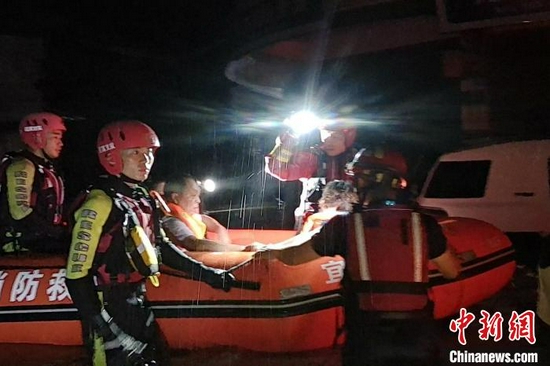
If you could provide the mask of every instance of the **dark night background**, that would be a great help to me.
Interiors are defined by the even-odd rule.
[[[284,119],[304,105],[304,96],[309,96],[315,110],[330,116],[342,113],[342,107],[355,106],[353,117],[362,121],[357,142],[358,147],[386,142],[405,154],[410,166],[408,180],[414,185],[420,185],[438,155],[455,149],[506,140],[550,137],[550,52],[550,21],[533,24],[514,24],[447,31],[437,12],[436,0],[203,0],[199,1],[137,0],[17,0],[0,4],[0,153],[17,147],[17,125],[24,114],[45,110],[65,116],[68,128],[60,164],[66,176],[69,200],[100,172],[95,149],[96,134],[105,123],[121,119],[138,119],[154,127],[162,143],[153,170],[153,179],[173,170],[186,171],[201,179],[212,177],[220,187],[214,194],[203,193],[203,207],[230,228],[291,228],[300,182],[280,182],[264,173],[264,155],[270,151]],[[338,364],[338,349],[301,356],[284,354],[263,356],[247,352],[240,356],[225,351],[217,355],[209,350],[188,352],[181,364],[252,365],[265,364],[312,365]],[[523,272],[500,294],[479,305],[480,309],[522,310],[535,308],[537,279]],[[248,60],[258,66],[244,70],[247,77],[282,87],[271,89],[273,96],[257,93],[225,76],[229,62]],[[443,0],[439,3],[459,4],[450,20],[485,19],[498,1],[486,1],[482,12],[476,0]],[[65,356],[55,347],[17,351],[13,344],[0,348],[1,355],[20,353],[58,364]],[[464,122],[464,106],[490,106],[491,122],[480,130]],[[468,350],[532,351],[518,342],[489,343],[477,340]],[[449,333],[447,320],[440,323],[441,343],[456,348],[456,335]],[[548,10],[547,0],[501,0],[509,4],[542,4]],[[310,60],[318,50],[324,57],[320,63]],[[309,47],[320,40],[326,49]],[[317,142],[313,133],[304,144]],[[338,11],[330,12],[333,2]]]
[[[4,131],[15,131],[20,115],[42,109],[51,111],[66,117],[68,129],[61,164],[67,179],[69,197],[73,196],[100,171],[95,154],[95,135],[105,123],[120,119],[139,119],[151,125],[159,134],[163,147],[158,154],[153,174],[157,176],[171,170],[179,169],[195,174],[198,178],[213,177],[219,182],[221,178],[247,176],[260,172],[264,152],[258,149],[257,135],[235,127],[240,118],[228,108],[232,83],[224,77],[224,68],[236,39],[226,32],[232,2],[206,0],[199,2],[165,1],[161,2],[135,1],[54,1],[48,2],[20,1],[6,7],[0,13],[0,33],[4,34],[4,56],[9,59],[17,48],[25,47],[24,56],[32,59],[35,74],[20,72],[35,79],[25,80],[31,93],[39,95],[33,109],[15,108],[4,98],[4,110],[20,112],[2,118]],[[266,144],[268,150],[278,130],[274,129]],[[237,189],[235,206],[242,206]],[[28,101],[26,94],[13,102]],[[230,180],[238,189],[242,182]],[[3,89],[2,94],[10,95],[13,91]]]
[[[219,182],[221,188],[213,195],[204,195],[204,209],[209,210],[237,209],[230,226],[260,227],[276,218],[277,225],[288,225],[298,189],[298,183],[281,183],[263,173],[263,157],[272,148],[275,137],[282,130],[281,121],[299,107],[315,74],[313,98],[317,108],[331,114],[346,105],[356,105],[355,116],[367,122],[359,130],[358,146],[382,142],[390,143],[407,156],[410,167],[409,177],[413,184],[420,184],[437,155],[464,145],[465,137],[460,124],[460,106],[465,100],[460,91],[460,80],[445,77],[441,61],[443,54],[460,46],[471,37],[446,38],[433,42],[362,54],[347,54],[324,61],[321,69],[293,74],[281,98],[262,96],[232,82],[223,75],[228,62],[276,40],[262,37],[294,26],[324,18],[318,1],[129,1],[58,1],[39,2],[21,0],[4,6],[0,14],[0,59],[2,64],[0,91],[0,121],[6,135],[15,133],[18,121],[26,113],[48,110],[67,117],[68,130],[61,162],[68,184],[68,194],[71,198],[100,171],[95,155],[95,135],[105,123],[120,119],[139,119],[151,125],[158,133],[162,144],[153,171],[153,178],[173,170],[187,171],[202,179],[210,176]],[[500,94],[492,98],[496,114],[521,120],[523,128],[474,137],[482,140],[548,134],[547,112],[549,108],[548,57],[541,52],[534,58],[532,52],[549,43],[546,29],[524,32],[519,36],[486,38],[491,69],[508,68],[507,79],[498,74],[492,84],[501,83]],[[372,5],[368,10],[340,11],[331,21],[334,26],[436,13],[435,1],[395,1],[388,5]],[[510,93],[506,85],[514,85],[520,92]],[[221,214],[220,221],[227,224],[230,218]]]

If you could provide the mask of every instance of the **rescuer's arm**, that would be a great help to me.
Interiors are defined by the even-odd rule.
[[[347,253],[346,243],[347,245],[347,231],[346,227],[347,223],[346,219],[349,215],[338,215],[329,220],[321,229],[321,230],[312,237],[311,242],[314,251],[322,256],[331,256],[340,255],[345,257]]]
[[[238,251],[242,251],[246,248],[240,245],[228,244],[224,244],[214,241],[206,239],[198,239],[193,233],[182,221],[174,217],[168,216],[162,219],[163,228],[166,230],[171,241],[178,246],[180,246],[190,251],[202,251],[217,252]]]
[[[219,243],[215,241],[207,239],[199,239],[192,235],[185,238],[182,243],[182,246],[191,251],[196,251],[219,252],[230,252],[241,251],[245,250],[245,246],[233,244],[225,244]]]
[[[106,223],[113,207],[112,199],[100,190],[92,190],[87,199],[83,204],[75,213],[75,223],[72,233],[72,237],[66,270],[66,283],[72,298],[73,302],[78,309],[81,316],[88,324],[93,324],[95,318],[99,317],[103,306],[100,302],[94,285],[92,269],[97,248],[103,232]]]
[[[172,268],[183,272],[189,275],[191,279],[205,282],[214,288],[221,289],[225,291],[229,291],[235,279],[232,274],[224,270],[211,268],[192,258],[187,255],[181,250],[176,247],[163,233],[164,240],[159,244],[162,261],[164,264]]]
[[[297,265],[317,259],[321,256],[334,256],[338,254],[345,256],[346,251],[345,244],[346,240],[345,233],[345,221],[341,216],[337,216],[325,224],[321,230],[303,244],[290,247],[285,249],[277,250],[272,252],[280,261],[288,265]]]
[[[213,217],[206,215],[201,215],[203,223],[207,226],[207,232],[211,232],[217,234],[217,241],[223,244],[231,244],[231,239],[228,230],[215,219]]]
[[[303,178],[309,178],[313,176],[317,169],[318,161],[316,155],[309,151],[297,151],[297,140],[292,135],[285,133],[278,137],[274,148],[265,158],[265,172],[282,181],[294,181]]]
[[[430,260],[442,274],[444,278],[451,279],[455,279],[460,273],[461,267],[460,262],[451,249],[448,247],[447,240],[441,228],[436,219],[428,215],[422,215],[422,221],[426,229],[427,235],[429,256]]]
[[[26,241],[33,241],[42,238],[60,239],[66,230],[61,226],[54,225],[43,217],[39,216],[35,209],[33,195],[37,194],[33,190],[33,185],[35,177],[35,167],[33,163],[27,159],[16,159],[6,168],[6,178],[8,209],[16,232],[22,232]]]

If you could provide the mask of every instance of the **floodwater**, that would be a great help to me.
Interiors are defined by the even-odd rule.
[[[453,350],[472,352],[539,352],[539,359],[537,365],[550,365],[550,359],[543,360],[542,349],[535,344],[531,346],[524,338],[517,341],[509,341],[508,336],[507,322],[513,310],[518,313],[535,309],[537,280],[532,271],[526,268],[519,268],[511,283],[498,294],[482,303],[467,309],[476,316],[476,320],[470,327],[466,329],[467,345],[463,346],[459,344],[456,334],[449,330],[449,319],[439,320],[436,325],[437,338],[443,355],[439,365],[427,364],[425,366],[446,366],[451,365],[448,359],[448,351]],[[202,365],[207,366],[340,366],[340,351],[336,349],[328,349],[310,352],[287,354],[272,354],[252,352],[224,348],[218,349],[177,351],[172,356],[172,366]],[[0,344],[0,366],[85,366],[84,355],[81,347],[64,347],[25,345],[14,345]],[[480,340],[477,332],[480,326],[477,321],[480,317],[480,310],[485,310],[492,314],[499,311],[504,318],[503,327],[503,339],[496,343],[492,339],[485,341]],[[482,363],[461,363],[461,365],[485,365]],[[404,359],[398,366],[406,366],[410,364]],[[490,365],[499,365],[497,362]]]

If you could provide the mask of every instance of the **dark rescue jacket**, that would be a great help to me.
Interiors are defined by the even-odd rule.
[[[0,166],[0,231],[2,242],[6,241],[7,234],[11,236],[17,233],[19,243],[23,246],[44,239],[59,239],[63,230],[59,226],[63,223],[64,182],[51,162],[36,156],[28,151],[23,151],[7,153],[2,159]],[[31,174],[35,174],[33,180],[29,182]],[[11,165],[16,170],[8,169]]]
[[[145,229],[145,233],[154,244],[158,254],[162,254],[162,263],[178,271],[184,272],[189,279],[200,280],[215,286],[223,285],[222,271],[208,267],[186,255],[168,240],[160,229],[160,223],[156,206],[145,189],[141,187],[131,188],[120,178],[111,176],[100,179],[89,193],[84,193],[74,204],[75,211],[71,246],[66,269],[66,284],[73,301],[85,323],[91,324],[94,318],[99,315],[104,305],[103,300],[99,298],[98,292],[102,292],[126,301],[128,292],[143,291],[146,276],[133,267],[126,250],[128,231],[132,226],[128,221],[128,212],[125,208],[121,209],[114,201],[119,198],[126,200],[138,218],[141,226]]]
[[[134,214],[137,218],[141,227],[151,242],[155,243],[155,218],[158,218],[154,208],[154,203],[144,188],[140,187],[133,189],[124,184],[122,180],[110,178],[100,179],[77,198],[73,206],[79,207],[87,198],[92,190],[100,190],[112,199],[112,207],[99,239],[93,262],[92,272],[96,274],[95,283],[100,287],[106,286],[116,283],[137,283],[143,281],[144,276],[134,269],[128,259],[125,247],[129,237],[128,229],[132,226],[130,215]],[[75,227],[77,237],[82,236],[84,244],[86,241],[89,231]]]

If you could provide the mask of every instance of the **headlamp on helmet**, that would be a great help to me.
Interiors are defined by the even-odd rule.
[[[366,149],[361,149],[354,157],[352,161],[346,164],[346,175],[353,178],[356,183],[360,177],[366,182],[374,184],[383,184],[390,183],[391,188],[398,189],[404,189],[408,184],[403,176],[406,174],[407,166],[404,158],[400,153],[394,152],[382,152],[370,151]]]

